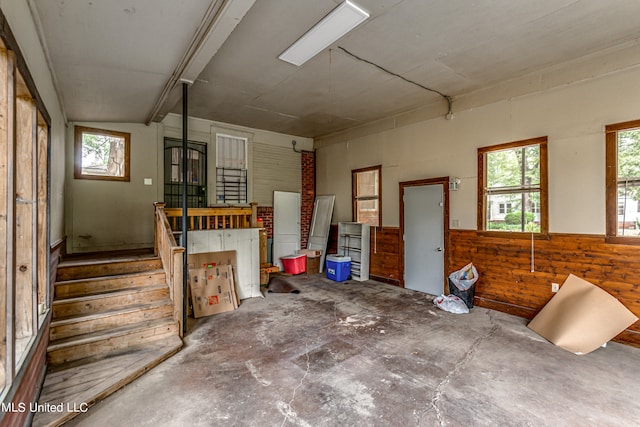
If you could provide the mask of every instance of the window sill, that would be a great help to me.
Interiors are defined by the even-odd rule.
[[[640,237],[633,237],[611,236],[606,236],[605,239],[605,243],[610,244],[635,245],[640,245]]]
[[[545,232],[545,233],[516,232],[486,231],[488,230],[478,230],[476,235],[483,237],[501,238],[510,239],[524,239],[531,240],[531,235],[536,240],[549,240],[549,234]]]

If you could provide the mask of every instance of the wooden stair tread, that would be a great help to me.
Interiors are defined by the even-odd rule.
[[[151,342],[133,347],[56,366],[50,369],[47,374],[40,397],[39,404],[57,405],[63,402],[65,411],[60,413],[52,412],[40,412],[35,415],[32,425],[37,427],[59,425],[79,414],[67,410],[79,407],[83,403],[91,406],[121,388],[177,352],[182,346],[182,340],[177,336],[172,336],[164,340]]]
[[[162,268],[162,262],[160,258],[155,257],[143,258],[102,259],[75,261],[64,261],[58,265],[57,272],[58,280],[63,281],[85,278],[100,277],[107,275],[114,275],[153,270]]]
[[[126,314],[140,310],[147,310],[168,305],[171,306],[172,304],[171,300],[167,299],[165,300],[154,301],[147,303],[131,305],[124,307],[118,307],[97,313],[70,316],[54,320],[50,323],[51,328],[82,322],[85,322],[106,317]]]
[[[124,253],[120,254],[114,253],[103,253],[81,254],[76,254],[68,255],[60,261],[59,265],[64,267],[69,266],[74,266],[86,264],[100,264],[127,261],[136,261],[154,259],[159,259],[158,255],[154,255],[152,251],[138,254],[132,253]]]
[[[164,273],[164,269],[155,269],[151,270],[147,270],[139,272],[117,274],[113,275],[109,275],[86,278],[70,279],[66,280],[56,281],[55,285],[65,285],[81,283],[86,282],[101,281],[105,281],[112,280],[116,278],[121,279],[132,277],[132,278],[142,276],[154,274],[159,274]]]
[[[133,273],[87,278],[59,281],[54,284],[54,299],[58,300],[82,296],[93,295],[105,292],[109,292],[131,288],[138,288],[147,286],[150,284],[157,284],[166,283],[166,276],[164,270],[160,269],[156,269],[137,273]]]
[[[122,295],[143,293],[157,290],[168,289],[166,284],[162,283],[163,284],[157,284],[126,288],[114,290],[106,290],[98,294],[92,294],[84,296],[66,298],[53,301],[53,306],[57,305],[68,304],[79,302],[87,302]]]
[[[75,346],[88,344],[99,341],[106,340],[125,335],[133,334],[139,331],[165,326],[171,326],[174,322],[173,318],[163,318],[135,323],[128,325],[103,331],[93,332],[76,336],[53,341],[50,341],[47,351],[51,352],[62,349]]]

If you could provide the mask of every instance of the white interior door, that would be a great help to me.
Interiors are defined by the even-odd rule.
[[[416,290],[434,295],[444,294],[444,214],[443,187],[439,184],[415,186],[404,187],[404,272],[405,288]]]
[[[329,235],[331,219],[335,200],[335,195],[322,195],[315,198],[312,220],[310,227],[307,249],[318,250],[322,250],[319,271],[321,274],[323,271],[326,253],[327,243]]]
[[[300,248],[300,219],[301,197],[300,193],[274,191],[274,200],[273,237],[272,260],[274,265],[278,265],[282,270],[283,266],[280,257],[293,254]]]

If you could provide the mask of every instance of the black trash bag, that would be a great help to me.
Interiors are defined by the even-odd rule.
[[[450,274],[448,278],[449,289],[449,293],[458,297],[465,303],[468,308],[473,308],[474,304],[473,304],[475,292],[475,284],[479,276],[477,271],[473,264],[470,263],[461,269]]]

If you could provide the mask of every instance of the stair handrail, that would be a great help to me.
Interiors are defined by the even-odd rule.
[[[154,251],[155,255],[161,259],[170,293],[170,297],[173,303],[173,319],[178,322],[180,337],[183,337],[183,302],[185,297],[183,294],[183,259],[185,248],[177,244],[165,212],[165,203],[161,202],[155,202]]]

